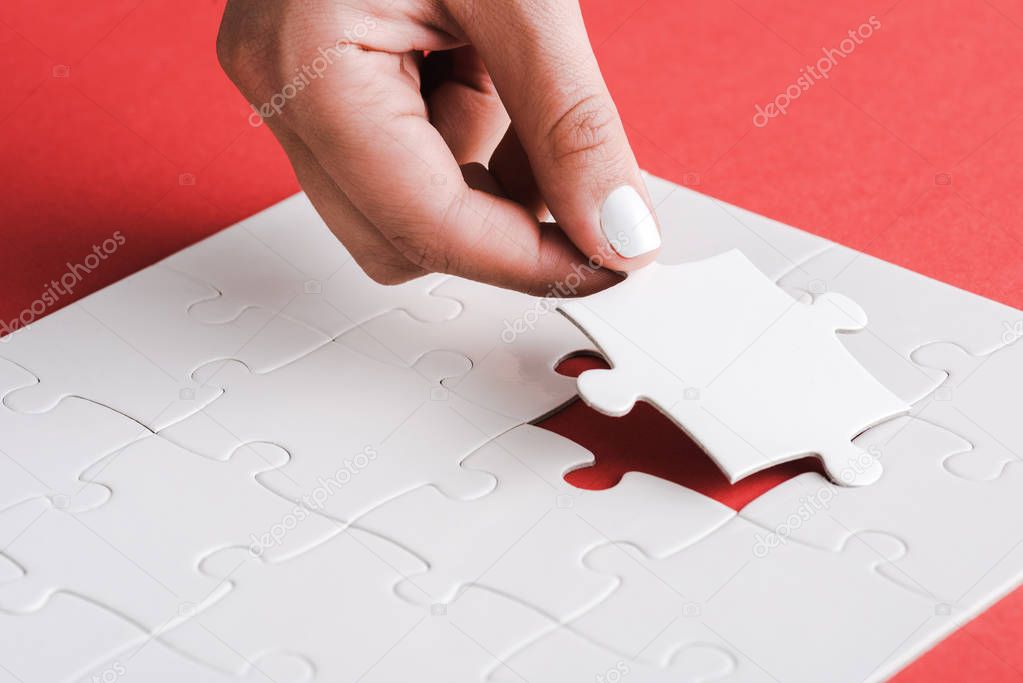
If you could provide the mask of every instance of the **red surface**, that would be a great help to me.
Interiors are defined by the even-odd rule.
[[[1023,69],[1023,4],[1018,0],[896,0],[874,1],[747,0],[712,2],[673,0],[590,0],[583,3],[595,48],[643,166],[652,172],[1011,305],[1023,308]],[[127,242],[59,301],[65,305],[294,192],[298,185],[268,132],[247,125],[248,108],[216,67],[212,45],[223,0],[102,0],[70,3],[56,0],[5,0],[0,6],[0,217],[6,238],[0,257],[0,320],[15,318],[39,299],[47,285],[119,229]],[[576,485],[611,485],[627,467],[639,467],[698,488],[737,507],[782,475],[776,471],[729,488],[653,410],[639,408],[627,419],[609,422],[576,405],[547,423],[597,452],[599,465],[571,477]],[[900,681],[1023,681],[1023,591],[1017,591],[902,673]],[[799,77],[801,69],[873,15],[882,27],[763,129],[753,126],[754,106],[765,104]]]
[[[816,458],[808,458],[780,465],[747,477],[735,485],[731,485],[719,469],[695,442],[686,437],[671,421],[649,404],[639,403],[627,416],[613,419],[590,408],[580,401],[576,401],[565,409],[543,421],[542,426],[573,440],[597,455],[597,461],[593,466],[573,471],[566,476],[567,481],[577,487],[589,489],[605,489],[615,486],[627,471],[639,471],[673,481],[711,497],[737,510],[785,480],[807,471],[823,472]],[[559,373],[574,377],[587,369],[608,367],[602,360],[582,356],[564,361],[559,367]]]

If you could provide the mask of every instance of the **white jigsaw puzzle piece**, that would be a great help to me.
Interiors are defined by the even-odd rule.
[[[713,681],[732,680],[736,665],[736,658],[730,651],[717,645],[706,643],[692,643],[681,646],[673,652],[666,668],[657,668],[628,655],[600,647],[568,629],[554,630],[507,658],[488,679],[497,683],[511,683],[525,681],[532,683],[607,683],[613,681],[632,681],[638,683],[709,683]]]
[[[478,586],[471,586],[462,591],[453,603],[433,606],[428,614],[361,678],[359,683],[389,683],[412,680],[467,682],[482,683],[507,657],[554,628],[556,624],[537,611],[515,600]]]
[[[312,680],[314,668],[306,659],[285,653],[264,653],[249,663],[248,667],[241,675],[237,676],[214,669],[181,654],[157,639],[150,637],[143,641],[90,668],[87,674],[77,679],[76,683],[104,683],[108,681],[116,681],[122,683],[194,683],[306,683]]]
[[[0,347],[0,357],[16,363],[39,379],[38,383],[12,391],[3,398],[4,405],[17,412],[38,413],[52,410],[65,398],[75,396],[90,400],[122,413],[155,432],[196,412],[220,395],[213,387],[198,387],[186,377],[175,377],[115,333],[78,302],[42,318],[27,329],[8,336]]]
[[[314,666],[314,680],[327,682],[356,680],[364,674],[428,614],[425,609],[410,605],[395,595],[393,586],[405,576],[422,571],[422,561],[390,542],[352,527],[308,552],[281,563],[267,564],[242,548],[225,548],[205,558],[200,569],[216,580],[230,583],[233,587],[223,599],[176,628],[161,634],[162,641],[223,671],[240,675],[248,669],[250,661],[266,651],[284,651],[308,659]]]
[[[793,269],[778,281],[781,287],[816,297],[831,291],[848,296],[863,307],[870,319],[870,326],[861,334],[841,336],[842,341],[854,356],[884,384],[906,402],[916,402],[940,384],[943,378],[940,372],[921,368],[910,360],[911,352],[925,343],[943,341],[955,342],[976,355],[987,354],[1004,345],[1006,335],[1013,333],[1012,322],[1021,319],[1018,312],[1004,305],[842,246],[835,246]]]
[[[426,604],[451,602],[465,585],[484,585],[536,607],[555,620],[568,620],[613,590],[612,582],[583,573],[582,558],[590,548],[611,541],[628,541],[653,554],[667,554],[698,540],[733,517],[734,511],[701,494],[654,477],[629,472],[616,487],[601,491],[580,490],[564,481],[566,472],[593,463],[593,455],[572,441],[539,427],[523,425],[495,438],[465,460],[464,468],[492,474],[498,481],[494,491],[471,501],[453,501],[431,487],[416,489],[376,509],[360,519],[359,526],[374,531],[427,559],[429,570],[399,584],[398,592],[414,603]]]
[[[281,468],[262,473],[257,479],[276,493],[346,524],[368,511],[406,491],[429,483],[455,498],[473,498],[489,492],[494,486],[493,476],[460,468],[461,460],[486,441],[516,425],[517,421],[481,408],[442,388],[441,379],[467,372],[471,363],[459,354],[438,351],[424,355],[412,368],[382,363],[332,341],[296,362],[262,375],[251,374],[242,363],[211,363],[198,375],[199,381],[224,386],[225,395],[199,414],[160,433],[171,440],[210,457],[223,458],[243,443],[258,441],[278,444],[290,454],[291,460]]]
[[[67,591],[109,608],[147,633],[186,618],[192,612],[219,598],[225,587],[195,572],[172,572],[173,567],[146,567],[139,563],[148,559],[136,553],[134,557],[111,543],[88,525],[87,517],[91,512],[77,514],[53,508],[46,499],[32,499],[0,512],[0,546],[2,553],[22,570],[22,576],[0,584],[0,610],[20,614],[35,612],[46,607],[54,596]],[[158,578],[150,569],[165,570]],[[132,525],[121,519],[121,525],[127,529]],[[154,537],[149,543],[157,544],[162,540]],[[142,534],[147,530],[139,527],[135,533]]]
[[[0,683],[52,683],[77,679],[84,671],[91,670],[97,660],[121,650],[128,644],[141,642],[144,633],[112,612],[74,595],[57,594],[39,611],[21,615],[0,613]]]
[[[559,681],[612,681],[617,680],[654,681],[710,681],[723,679],[734,667],[734,659],[730,654],[712,646],[693,644],[676,652],[667,671],[656,669],[622,654],[593,645],[532,607],[480,586],[471,586],[462,591],[454,602],[432,609],[429,617],[421,621],[360,680],[366,683],[379,683],[419,679],[433,681]]]
[[[559,303],[560,310],[591,336],[611,363],[613,369],[585,371],[578,379],[579,393],[589,405],[611,416],[629,413],[637,399],[650,401],[701,444],[732,482],[776,464],[816,452],[832,478],[847,485],[868,485],[881,477],[880,463],[866,462],[851,440],[867,427],[906,411],[910,408],[880,384],[841,345],[834,332],[860,330],[867,321],[857,304],[839,295],[823,296],[809,306],[796,302],[766,278],[737,250],[699,262],[670,267],[654,264],[629,276],[624,283],[583,299]]]
[[[914,407],[914,413],[962,436],[972,444],[972,449],[949,458],[944,467],[963,479],[985,481],[1005,476],[1008,470],[1023,470],[1023,433],[1020,429],[1020,412],[1018,403],[1005,397],[1006,383],[1023,381],[1023,341],[1013,340],[1009,345],[985,355],[975,356],[955,344],[947,343],[928,344],[912,352],[914,362],[947,373],[947,378],[935,391]]]
[[[191,584],[200,560],[217,549],[233,545],[248,545],[251,552],[273,563],[298,554],[339,533],[343,527],[273,494],[255,480],[259,473],[284,466],[290,457],[284,450],[271,444],[252,443],[242,446],[225,462],[195,455],[156,435],[136,442],[90,468],[82,478],[104,484],[114,493],[105,505],[76,517],[82,525],[126,556],[160,584],[173,590],[178,584]],[[230,503],[212,511],[212,505],[222,500]]]
[[[340,337],[339,341],[386,362],[410,363],[432,349],[444,349],[462,354],[472,361],[472,369],[461,376],[444,380],[444,385],[466,399],[524,423],[539,419],[575,398],[575,380],[555,373],[555,369],[566,357],[582,352],[595,352],[591,341],[555,310],[554,299],[535,297],[453,277],[438,287],[435,294],[464,302],[462,313],[455,319],[437,323],[425,323],[415,320],[403,311],[393,311],[369,321]]]
[[[833,243],[820,237],[651,175],[645,174],[646,184],[659,221],[662,228],[662,246],[657,261],[666,265],[702,260],[738,248],[770,279],[775,280],[813,256],[827,250]]]
[[[970,444],[949,431],[919,419],[904,417],[869,430],[857,440],[876,453],[885,465],[885,474],[875,486],[852,490],[834,486],[815,473],[807,473],[783,483],[746,506],[739,514],[765,527],[765,543],[802,542],[838,552],[855,535],[880,532],[896,538],[906,548],[904,556],[878,570],[889,579],[932,598],[935,603],[957,604],[982,581],[994,579],[993,572],[1023,536],[1023,467],[1013,467],[999,480],[984,482],[964,481],[947,471],[946,462],[955,455],[970,451]]]
[[[29,498],[46,497],[57,507],[80,511],[102,503],[110,496],[107,488],[81,482],[79,475],[92,464],[149,432],[139,424],[108,408],[77,398],[69,398],[60,402],[52,411],[36,414],[15,413],[0,404],[0,511]],[[33,384],[36,378],[13,364],[0,360],[0,397],[12,389]]]
[[[208,323],[225,323],[234,320],[250,307],[258,307],[294,319],[333,337],[365,320],[400,307],[419,320],[438,321],[456,317],[461,310],[458,302],[431,294],[446,276],[433,274],[396,286],[382,287],[368,277],[323,222],[305,194],[297,194],[203,241],[201,246],[187,249],[164,260],[166,266],[188,274],[216,288],[221,296],[194,304],[190,311],[196,319]]]
[[[736,655],[736,669],[729,681],[817,681],[822,679],[855,682],[882,679],[890,658],[921,628],[936,621],[934,603],[879,576],[875,568],[900,554],[903,548],[885,538],[873,539],[872,547],[851,543],[838,554],[791,543],[774,548],[765,554],[757,551],[763,529],[738,516],[710,536],[670,556],[654,560],[628,546],[606,545],[591,552],[586,563],[596,571],[618,577],[621,585],[611,597],[570,625],[593,641],[618,643],[626,652],[643,652],[643,658],[655,663],[667,660],[681,643],[708,643]]]
[[[265,372],[298,358],[330,340],[326,334],[288,319],[264,308],[248,307],[232,320],[218,325],[201,323],[188,313],[189,305],[216,297],[216,289],[159,264],[145,269],[83,300],[80,305],[112,332],[173,378],[184,383],[199,366],[216,358],[237,358],[257,372]],[[249,268],[253,266],[240,260],[239,266]]]

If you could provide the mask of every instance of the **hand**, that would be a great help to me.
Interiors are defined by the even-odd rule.
[[[618,281],[613,271],[629,271],[653,261],[661,239],[639,171],[619,117],[600,74],[576,0],[229,0],[218,35],[218,56],[226,72],[253,106],[253,125],[267,124],[280,142],[313,204],[366,273],[378,282],[396,284],[436,270],[541,295],[557,287],[562,295],[594,292]],[[539,222],[550,214],[557,223]]]

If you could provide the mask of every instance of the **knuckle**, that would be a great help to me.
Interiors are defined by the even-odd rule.
[[[424,274],[424,271],[407,261],[401,263],[372,261],[360,265],[367,276],[377,284],[389,286],[401,284]]]
[[[365,274],[376,283],[383,285],[393,285],[402,283],[424,274],[423,270],[389,247],[373,247],[366,249],[350,250],[356,262]]]
[[[446,241],[438,237],[435,231],[423,232],[416,231],[403,233],[394,237],[393,240],[402,256],[412,265],[420,270],[431,272],[450,272],[455,264],[452,251]]]
[[[560,162],[577,157],[587,158],[601,153],[606,149],[613,138],[617,117],[614,109],[608,97],[601,95],[589,95],[580,99],[554,120],[547,132],[548,147],[554,160]]]
[[[239,28],[226,12],[216,39],[216,55],[221,68],[235,84],[243,87],[252,85],[258,79],[263,77],[266,42],[255,34],[259,33],[251,25],[244,28]]]
[[[237,42],[237,37],[234,31],[232,31],[226,15],[221,22],[216,39],[215,44],[216,56],[221,67],[225,72],[229,72],[234,66],[237,55],[235,49]]]
[[[216,53],[219,65],[224,72],[234,81],[239,70],[239,65],[244,61],[240,47],[241,44],[235,35],[225,32],[223,26],[216,39]]]
[[[462,246],[457,237],[462,232],[452,227],[458,225],[464,206],[461,196],[453,195],[446,208],[434,221],[415,227],[409,227],[392,237],[392,242],[396,244],[400,253],[412,264],[428,272],[459,273],[462,265]]]

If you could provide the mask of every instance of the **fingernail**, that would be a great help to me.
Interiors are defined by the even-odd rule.
[[[601,210],[601,226],[607,240],[619,255],[626,258],[633,258],[657,249],[662,243],[656,221],[650,209],[636,189],[628,185],[623,185],[612,191],[605,200]]]

